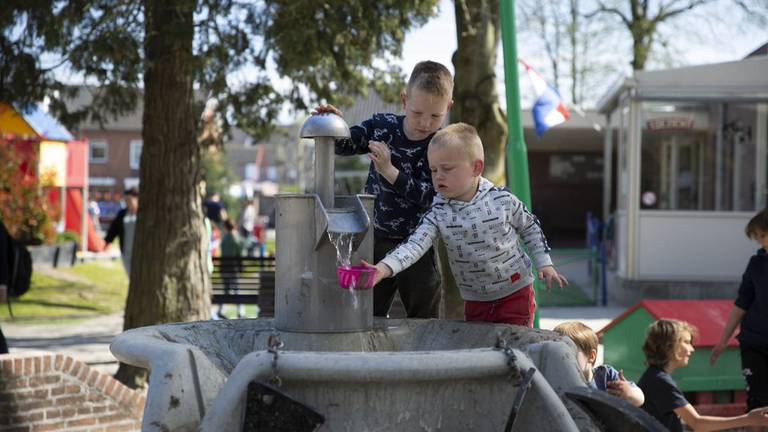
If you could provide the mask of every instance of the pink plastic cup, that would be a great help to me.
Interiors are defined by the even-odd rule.
[[[372,267],[358,266],[353,266],[348,268],[344,267],[337,267],[337,274],[340,287],[344,289],[353,290],[363,290],[373,288],[374,277],[376,269]]]

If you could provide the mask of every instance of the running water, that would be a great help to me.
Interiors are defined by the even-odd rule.
[[[335,247],[337,256],[337,266],[342,268],[349,269],[351,266],[352,244],[354,234],[347,232],[333,232],[329,231],[328,236],[331,243]],[[355,310],[358,306],[358,299],[355,291],[356,287],[352,286],[347,290],[343,290],[348,292],[347,296],[351,296],[351,307]]]
[[[332,232],[328,231],[329,241],[333,244],[336,250],[337,258],[337,266],[345,268],[351,268],[352,242],[354,234],[346,232]]]

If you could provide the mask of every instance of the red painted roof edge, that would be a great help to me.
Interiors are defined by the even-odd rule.
[[[654,307],[653,308],[654,303],[659,303],[683,301],[701,301],[699,300],[642,300],[642,301],[631,307],[613,320],[607,325],[597,332],[598,337],[602,340],[603,335],[609,330],[638,309],[642,307],[652,316],[656,319],[663,318],[657,314]],[[738,347],[739,345],[738,340],[733,336],[729,340],[727,347]],[[697,346],[704,347],[712,347],[715,345],[710,343],[703,344],[698,342]],[[732,301],[725,298],[725,300],[716,300],[719,301]],[[734,335],[737,334],[735,331]]]

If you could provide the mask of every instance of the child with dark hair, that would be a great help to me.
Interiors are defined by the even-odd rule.
[[[743,275],[737,298],[731,311],[719,342],[713,349],[710,361],[713,366],[726,347],[737,326],[742,325],[738,336],[741,354],[742,371],[747,385],[747,405],[749,409],[768,406],[768,209],[764,209],[752,218],[747,225],[745,230],[747,237],[756,241],[760,246],[756,254],[751,257]]]
[[[139,191],[135,188],[129,188],[124,193],[125,208],[119,211],[110,225],[104,240],[107,245],[111,244],[116,238],[119,239],[119,244],[121,252],[121,257],[125,270],[130,280],[131,274],[131,266],[139,203]]]
[[[763,427],[768,426],[768,408],[756,408],[741,416],[727,417],[701,416],[687,400],[676,384],[671,375],[676,369],[687,366],[690,358],[694,351],[693,341],[696,331],[694,327],[682,321],[663,319],[655,322],[649,326],[647,335],[643,348],[648,366],[638,383],[645,395],[645,401],[642,408],[657,419],[672,432],[683,432],[682,420],[694,430],[704,430],[711,431],[754,426]]]

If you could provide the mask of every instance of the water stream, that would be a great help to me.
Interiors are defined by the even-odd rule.
[[[328,235],[330,241],[334,246],[336,250],[337,262],[337,266],[345,268],[351,268],[352,242],[354,234],[347,232],[330,232],[329,230]]]
[[[337,267],[348,269],[351,267],[352,246],[354,234],[347,232],[333,232],[329,231],[328,234],[329,240],[336,250],[337,262]],[[358,300],[356,292],[356,286],[352,285],[349,289],[344,289],[348,292],[345,295],[347,299],[351,300],[350,305],[353,309],[358,308]],[[358,285],[364,281],[357,281]]]

